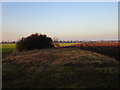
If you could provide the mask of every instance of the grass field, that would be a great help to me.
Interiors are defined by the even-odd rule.
[[[110,42],[112,43],[59,43],[59,46],[62,47],[79,47],[77,48],[88,50],[102,54],[107,55],[118,60],[120,59],[119,55],[118,54],[120,47],[120,43],[114,42]],[[0,51],[2,48],[2,53],[3,55],[7,54],[11,54],[15,49],[16,51],[16,44],[0,44],[0,48],[1,46]]]
[[[16,44],[0,44],[0,50],[2,50],[2,54],[4,55],[5,54],[11,54],[16,48]],[[77,43],[60,43],[60,45],[59,43],[60,47],[68,45],[73,45]]]
[[[48,49],[36,50],[21,52],[22,53],[11,54],[4,57],[3,58],[2,67],[3,65],[2,72],[2,77],[3,83],[2,81],[3,88],[115,88],[119,87],[119,79],[118,79],[120,74],[119,71],[120,66],[120,62],[116,61],[116,60],[100,54],[89,51],[83,50],[76,48],[56,48],[54,49]]]
[[[75,44],[79,44],[77,43],[59,43],[60,47],[65,46],[74,45]]]
[[[2,51],[3,56],[5,54],[9,54],[13,52],[16,48],[16,44],[0,44],[0,48]]]

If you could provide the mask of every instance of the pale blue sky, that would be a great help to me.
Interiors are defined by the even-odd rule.
[[[18,3],[12,2],[6,2],[2,3],[3,32],[3,40],[17,40],[24,36],[27,36],[33,33],[39,32],[38,33],[46,34],[51,37],[57,37],[61,40],[100,40],[117,39],[118,37],[118,3],[116,2],[16,2]]]

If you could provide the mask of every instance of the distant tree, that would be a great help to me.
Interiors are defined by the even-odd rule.
[[[17,43],[17,48],[19,51],[28,50],[38,49],[47,48],[54,47],[53,42],[53,40],[49,37],[48,37],[45,35],[40,34],[36,33],[35,34],[31,34],[31,35],[25,38],[21,38]]]

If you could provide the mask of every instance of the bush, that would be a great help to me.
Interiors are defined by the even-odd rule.
[[[40,49],[54,47],[53,42],[52,44],[53,40],[49,37],[48,37],[45,35],[40,34],[36,33],[37,34],[32,34],[29,36],[25,38],[21,38],[17,43],[17,49],[20,51],[27,50]]]

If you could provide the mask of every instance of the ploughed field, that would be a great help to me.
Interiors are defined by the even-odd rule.
[[[66,47],[68,48],[57,48],[45,49],[28,51],[20,52],[3,56],[2,65],[2,82],[3,88],[88,88],[105,87],[109,88],[113,87],[114,88],[119,87],[119,77],[120,75],[119,70],[120,66],[120,62],[113,58],[111,58],[107,56],[99,54],[95,52],[87,51],[82,49],[74,48],[70,48]]]

